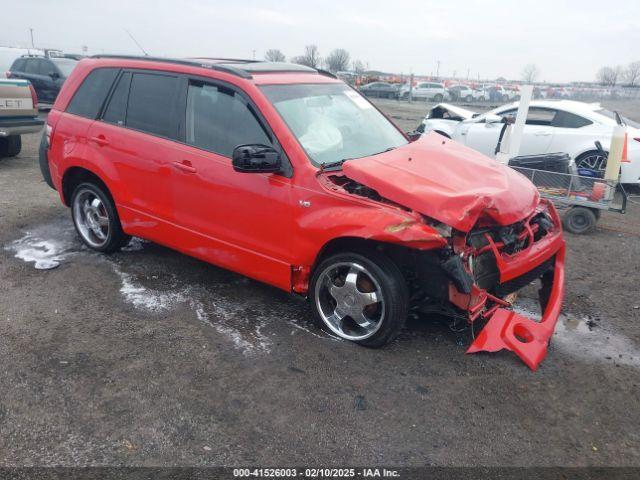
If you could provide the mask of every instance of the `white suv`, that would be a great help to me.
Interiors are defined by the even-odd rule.
[[[432,100],[438,102],[449,99],[449,95],[443,83],[429,82],[420,82],[413,88],[412,95],[413,99]],[[409,85],[404,85],[399,92],[399,97],[402,99],[409,99]]]

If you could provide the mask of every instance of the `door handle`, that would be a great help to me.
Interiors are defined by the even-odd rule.
[[[90,141],[95,143],[100,146],[105,146],[109,145],[110,142],[108,141],[104,135],[97,135],[99,136],[90,137]]]
[[[196,168],[192,166],[191,162],[187,160],[181,161],[183,162],[175,161],[173,163],[174,167],[175,167],[180,170],[187,173],[196,173],[197,169]]]
[[[535,133],[536,136],[547,136],[551,135],[551,132],[545,131],[540,131]]]

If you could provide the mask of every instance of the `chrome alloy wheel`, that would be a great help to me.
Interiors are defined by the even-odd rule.
[[[83,189],[74,196],[73,211],[73,216],[76,227],[78,231],[85,241],[91,246],[95,248],[101,248],[107,243],[109,235],[110,224],[108,212],[103,202],[97,194],[89,189]]]
[[[321,272],[316,283],[314,298],[321,318],[331,331],[342,338],[349,340],[363,340],[375,334],[383,324],[385,312],[385,305],[382,290],[377,280],[361,265],[351,262],[340,262],[329,266]]]

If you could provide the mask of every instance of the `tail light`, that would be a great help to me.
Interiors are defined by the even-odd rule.
[[[37,110],[38,108],[38,100],[37,95],[35,90],[31,84],[29,84],[29,87],[31,95],[33,106],[33,108]]]
[[[5,74],[6,78],[12,78],[12,72],[10,71],[6,71]]]

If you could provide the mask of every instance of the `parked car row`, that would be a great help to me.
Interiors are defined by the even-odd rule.
[[[485,101],[506,102],[520,99],[519,92],[514,88],[505,87],[498,85],[491,85],[471,86],[463,84],[454,84],[447,87],[444,83],[434,82],[419,82],[411,88],[408,84],[396,84],[384,82],[373,82],[362,86],[358,89],[367,97],[388,98],[408,100],[410,96],[414,100],[433,101],[438,102],[445,101],[464,102]]]

